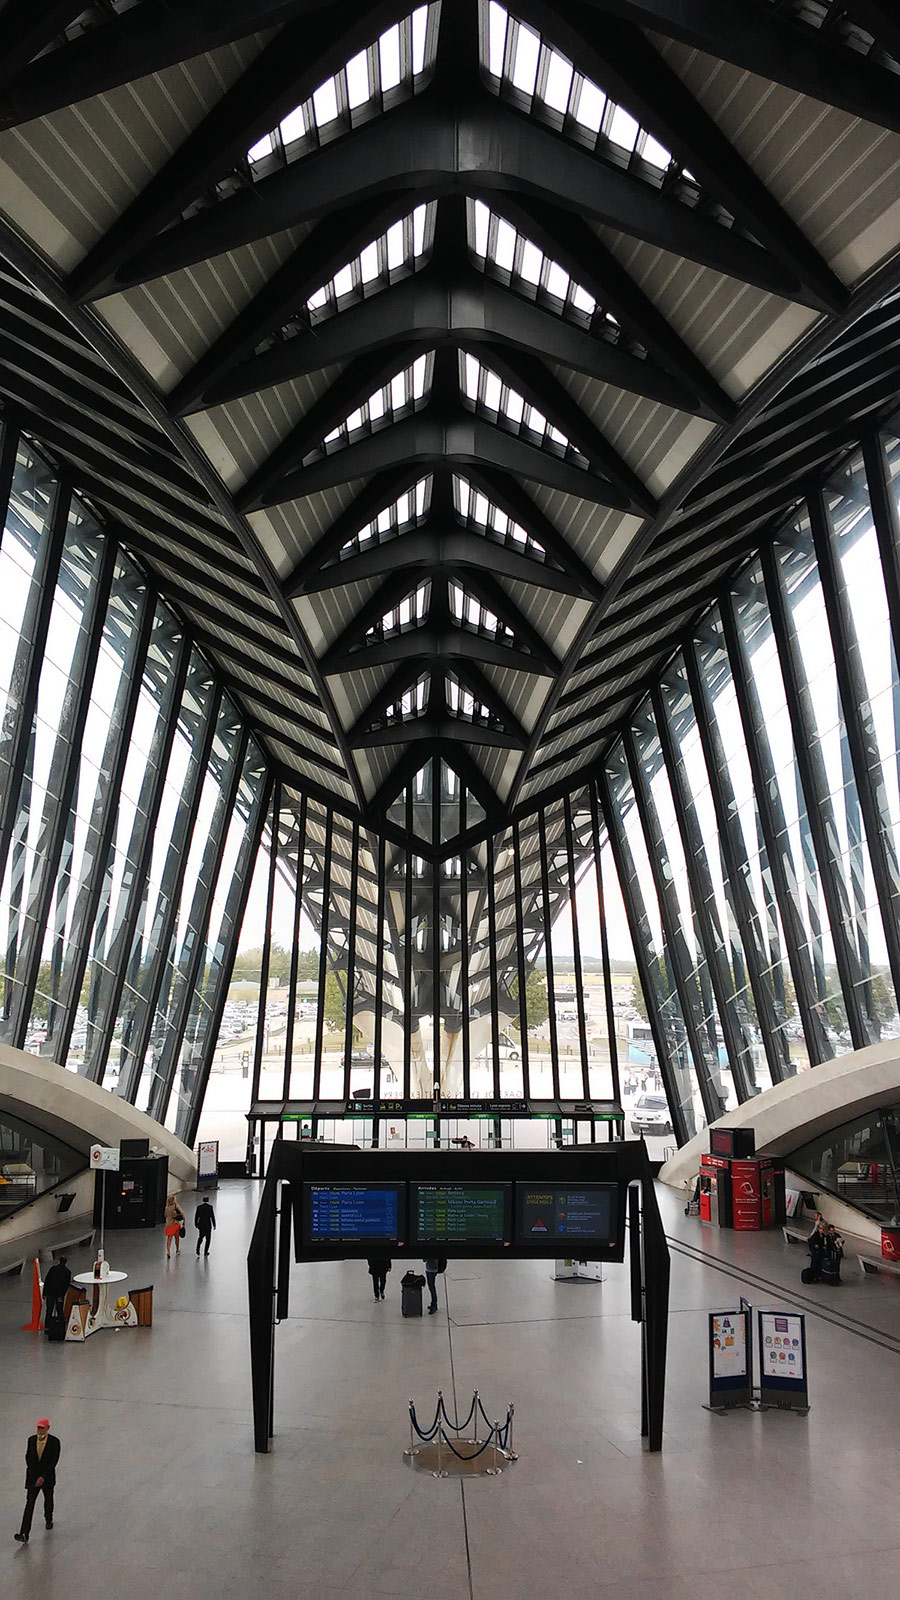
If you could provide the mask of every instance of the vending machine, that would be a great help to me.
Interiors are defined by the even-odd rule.
[[[705,1153],[701,1158],[699,1206],[701,1219],[723,1227],[732,1227],[732,1192],[729,1173],[730,1163],[727,1158]]]

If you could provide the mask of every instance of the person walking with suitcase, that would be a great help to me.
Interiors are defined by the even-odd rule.
[[[49,1421],[46,1417],[38,1420],[35,1433],[28,1438],[26,1450],[26,1500],[20,1530],[14,1535],[16,1542],[28,1543],[35,1505],[39,1495],[43,1492],[46,1530],[53,1528],[55,1478],[61,1449],[59,1439],[51,1434]]]
[[[45,1305],[45,1333],[50,1342],[59,1342],[65,1339],[64,1301],[72,1280],[72,1275],[67,1266],[67,1259],[64,1255],[50,1267],[44,1279],[43,1294]]]
[[[216,1222],[214,1210],[208,1198],[204,1197],[203,1201],[196,1209],[194,1215],[194,1221],[197,1232],[197,1239],[196,1256],[200,1257],[201,1244],[205,1245],[205,1257],[208,1257],[212,1232],[216,1226]]]

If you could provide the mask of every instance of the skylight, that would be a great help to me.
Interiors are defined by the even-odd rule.
[[[445,679],[447,706],[452,715],[462,720],[500,725],[500,720],[488,705],[477,698],[452,675],[447,675]]]
[[[537,407],[528,402],[475,357],[467,352],[461,355],[463,393],[475,409],[487,413],[490,417],[521,436],[527,435],[541,447],[550,447],[558,454],[578,465],[588,466],[587,459],[556,426],[551,423]]]
[[[421,625],[427,615],[430,601],[431,581],[427,579],[395,606],[385,613],[379,622],[372,625],[366,632],[365,639],[369,644]]]
[[[477,599],[469,594],[454,580],[448,585],[451,613],[456,621],[485,635],[511,643],[514,639],[513,631]]]
[[[431,355],[423,355],[377,390],[324,438],[321,445],[327,454],[344,447],[357,436],[371,433],[414,411],[424,400],[430,381],[432,359]]]
[[[430,475],[423,478],[362,528],[341,548],[340,557],[346,559],[374,546],[386,542],[418,524],[424,518],[430,498],[432,481]]]
[[[557,263],[504,219],[478,199],[469,206],[470,230],[470,246],[483,264],[497,268],[504,281],[524,290],[532,298],[548,298],[556,302],[562,310],[582,312],[582,319],[591,319],[597,308],[596,300]]]
[[[571,62],[530,27],[511,16],[505,7],[491,0],[488,9],[488,72],[497,82],[501,93],[514,91],[516,100],[525,99],[529,109],[553,121],[555,125],[604,154],[628,163],[635,156],[661,175],[676,164],[672,154],[633,118],[624,107],[611,100],[596,84],[576,70]]]
[[[424,715],[427,706],[430,681],[430,675],[426,672],[394,702],[386,707],[378,721],[390,725],[420,717]]]
[[[306,300],[310,323],[316,324],[339,311],[346,305],[369,297],[400,278],[418,270],[430,254],[434,222],[435,204],[424,204],[393,224]]]
[[[334,76],[329,78],[248,151],[251,174],[264,162],[291,160],[382,111],[387,103],[392,105],[419,92],[433,63],[438,6],[423,4],[384,32],[367,48],[350,59]]]
[[[475,488],[465,479],[454,475],[453,486],[455,507],[462,520],[468,525],[506,545],[543,559],[545,555],[543,548],[525,529],[497,507],[479,490]]]

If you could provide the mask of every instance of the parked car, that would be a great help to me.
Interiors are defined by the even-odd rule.
[[[634,1134],[651,1134],[659,1136],[671,1135],[672,1127],[667,1100],[663,1094],[641,1093],[631,1109],[631,1129]]]

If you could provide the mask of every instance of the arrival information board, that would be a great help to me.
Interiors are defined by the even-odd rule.
[[[510,1185],[468,1184],[412,1184],[412,1215],[417,1240],[447,1242],[478,1239],[502,1241],[508,1236],[506,1223]]]

